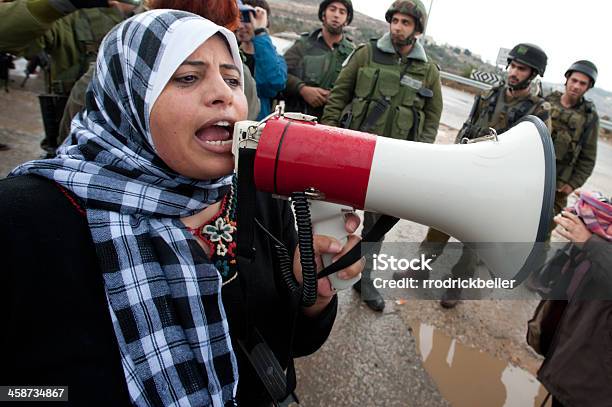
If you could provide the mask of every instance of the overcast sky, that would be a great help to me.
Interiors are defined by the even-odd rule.
[[[599,73],[597,86],[612,92],[612,2],[605,0],[514,0],[510,1],[488,0],[423,0],[426,7],[433,1],[432,9],[427,32],[437,43],[445,43],[466,48],[479,55],[486,61],[494,63],[500,47],[510,48],[520,42],[530,42],[541,46],[548,55],[548,64],[544,78],[545,81],[560,83],[564,81],[563,74],[572,62],[579,59],[589,59],[597,65]],[[384,20],[384,15],[392,0],[353,0],[355,9],[372,17]]]

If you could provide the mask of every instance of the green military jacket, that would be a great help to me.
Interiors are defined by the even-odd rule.
[[[307,104],[300,95],[300,90],[304,85],[328,89],[332,88],[342,68],[342,64],[350,54],[354,51],[355,47],[351,40],[344,36],[340,42],[335,44],[332,49],[326,44],[323,38],[322,29],[317,29],[310,33],[303,34],[284,55],[287,66],[288,74],[285,93],[286,97],[286,111],[298,111],[320,117],[323,111],[323,107],[315,108]]]
[[[597,153],[597,143],[599,131],[599,118],[595,107],[592,102],[582,98],[576,106],[566,109],[561,103],[562,92],[556,91],[546,97],[552,108],[551,114],[553,130],[551,134],[555,149],[557,173],[557,188],[567,183],[574,189],[582,186],[593,171]]]
[[[483,94],[476,97],[471,115],[458,133],[456,142],[458,142],[463,138],[474,139],[489,134],[489,128],[493,128],[500,134],[508,130],[521,120],[525,115],[534,115],[540,118],[545,124],[550,132],[552,128],[551,119],[551,106],[542,97],[529,94],[524,97],[515,98],[508,100],[506,93],[506,85],[501,85],[491,89]]]
[[[417,41],[408,56],[402,57],[393,48],[389,33],[380,38],[361,45],[347,61],[336,81],[329,98],[321,120],[323,124],[337,126],[341,124],[346,127],[357,130],[368,129],[369,132],[382,136],[424,142],[433,143],[436,137],[443,105],[439,71],[437,66],[429,61],[421,44]]]
[[[17,0],[10,3],[0,4],[0,18],[2,22],[0,30],[0,50],[30,57],[44,49],[50,57],[50,81],[47,85],[53,93],[68,95],[75,81],[87,71],[90,63],[94,61],[101,40],[110,29],[123,20],[124,16],[115,8],[81,9],[64,17],[50,5],[47,0]]]

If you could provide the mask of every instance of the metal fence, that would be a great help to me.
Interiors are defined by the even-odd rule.
[[[441,78],[459,83],[464,85],[473,87],[480,90],[487,90],[491,88],[491,85],[471,79],[447,72],[441,71],[440,74]],[[605,129],[612,132],[612,121],[604,120],[600,120],[600,127]]]

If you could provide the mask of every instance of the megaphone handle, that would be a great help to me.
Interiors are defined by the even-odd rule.
[[[345,226],[345,221],[344,214],[348,211],[352,211],[352,208],[345,206],[318,201],[311,201],[310,209],[312,218],[313,232],[315,234],[329,236],[335,238],[344,246],[348,240],[348,235]],[[337,272],[328,276],[328,277],[333,288],[338,291],[348,288],[360,279],[361,275],[348,280],[344,280],[337,277]],[[332,263],[333,254],[322,254],[323,265],[326,267]]]

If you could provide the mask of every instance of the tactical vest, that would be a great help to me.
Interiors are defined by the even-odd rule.
[[[52,89],[54,93],[61,95],[68,95],[73,85],[88,69],[90,64],[95,62],[100,44],[105,35],[116,25],[123,20],[121,16],[115,9],[107,9],[93,8],[78,10],[75,14],[72,26],[73,33],[79,54],[78,60],[71,66],[59,72],[55,71],[52,81]]]
[[[377,135],[399,139],[418,141],[422,133],[425,119],[424,108],[427,98],[433,95],[432,90],[426,88],[425,82],[429,71],[433,65],[417,60],[409,59],[404,64],[398,55],[384,52],[378,49],[375,39],[366,45],[369,51],[369,63],[358,70],[352,105],[351,119],[349,125],[350,129],[361,130],[365,127],[369,128],[369,132]],[[386,107],[381,114],[372,112],[381,106],[382,101]],[[372,123],[368,123],[375,116],[379,117]]]
[[[586,100],[578,106],[571,108],[564,108],[560,101],[562,94],[559,92],[554,92],[545,99],[551,104],[551,115],[553,123],[552,137],[556,156],[558,173],[573,162],[575,157],[579,152],[577,147],[587,125],[594,117],[595,109],[592,102]]]
[[[517,103],[511,103],[509,104],[504,101],[505,89],[505,85],[501,85],[493,88],[481,97],[479,107],[476,113],[476,118],[472,118],[469,127],[461,136],[473,139],[489,134],[489,128],[493,128],[499,133],[503,133],[512,127],[525,116],[533,113],[543,102],[542,98],[530,94],[527,98]]]
[[[315,31],[315,33],[301,36],[298,40],[303,47],[304,51],[302,75],[302,80],[309,86],[314,86],[330,90],[333,86],[341,70],[343,61],[350,55],[354,48],[351,42],[344,38],[342,40],[334,50],[328,49],[323,49],[317,42],[317,35],[319,31]]]

